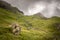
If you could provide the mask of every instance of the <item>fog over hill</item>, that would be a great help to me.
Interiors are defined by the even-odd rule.
[[[40,12],[42,15],[48,18],[52,17],[53,16],[60,16],[60,0],[3,0],[9,3],[13,6],[16,6],[19,10],[23,11],[25,15],[32,15]]]

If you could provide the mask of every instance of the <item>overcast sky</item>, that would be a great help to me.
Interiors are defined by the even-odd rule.
[[[3,0],[9,3],[13,6],[17,7],[19,10],[23,11],[25,15],[32,15],[40,12],[43,16],[48,17],[48,18],[54,16],[60,16],[60,1],[58,0]]]

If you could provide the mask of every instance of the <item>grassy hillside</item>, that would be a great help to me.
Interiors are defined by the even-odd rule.
[[[18,12],[16,13],[11,12],[11,11],[0,8],[0,40],[60,40],[59,36],[60,38],[60,25],[59,27],[60,23],[60,18],[58,17],[53,17],[49,19],[44,19],[37,16],[25,16],[21,13]],[[22,27],[21,33],[19,35],[15,35],[12,33],[11,33],[9,25],[10,25],[15,22],[16,22]],[[59,25],[58,26],[58,24],[59,24]]]

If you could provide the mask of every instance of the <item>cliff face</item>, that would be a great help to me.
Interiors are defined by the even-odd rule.
[[[2,1],[0,0],[0,8],[5,8],[3,9],[9,10],[16,13],[17,11],[21,13],[24,13],[18,9],[18,8],[10,6],[12,5],[4,1]]]

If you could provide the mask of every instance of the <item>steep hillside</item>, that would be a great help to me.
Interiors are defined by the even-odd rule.
[[[10,11],[12,10],[6,10],[5,8],[1,8],[0,6],[0,40],[60,40],[60,17],[54,17],[47,19],[45,19],[35,15],[31,16],[24,16],[22,12],[17,12],[19,11],[15,12]],[[10,27],[9,26],[13,23],[15,22],[18,23],[22,29],[21,28],[21,33],[18,35],[14,35],[12,32],[11,34]]]
[[[19,14],[19,13],[14,13],[10,11],[7,11],[7,10],[0,8],[0,40],[55,40],[55,39],[60,40],[59,36],[60,37],[60,31],[59,30],[60,30],[60,28],[58,29],[59,26],[57,25],[58,24],[60,25],[60,18],[59,17],[54,17],[46,20],[45,19],[37,18],[35,16],[25,16],[23,14]],[[18,22],[22,28],[22,30],[20,35],[17,35],[17,36],[12,33],[11,33],[11,31],[9,30],[10,29],[9,26],[11,23],[13,23],[13,22]],[[18,18],[18,19],[17,18]],[[17,20],[16,19],[17,19]]]
[[[3,9],[10,10],[12,12],[16,13],[17,11],[23,13],[23,12],[18,9],[18,8],[10,6],[12,5],[4,1],[0,0],[0,8],[5,8]]]

